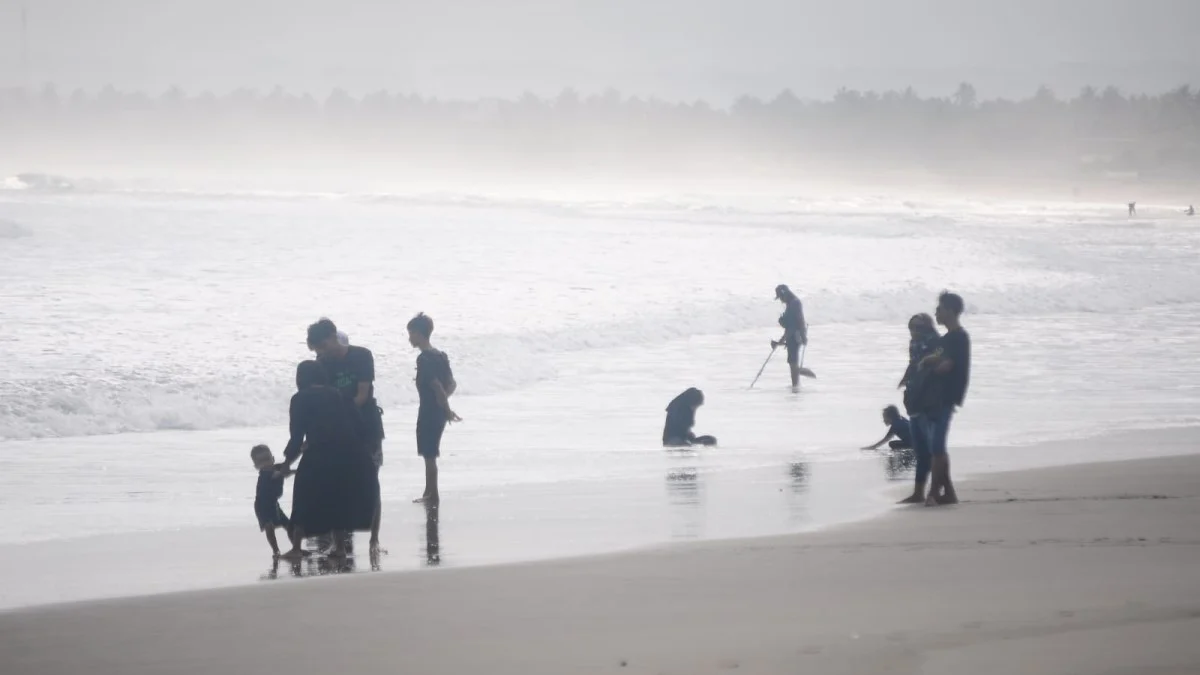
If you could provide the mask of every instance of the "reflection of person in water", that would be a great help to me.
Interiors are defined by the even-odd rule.
[[[716,439],[711,436],[703,436],[697,437],[692,430],[695,423],[696,410],[704,404],[704,394],[698,389],[693,387],[686,390],[673,399],[666,408],[667,414],[663,435],[663,445],[669,447],[681,447],[695,445],[702,445],[709,446],[716,445]]]
[[[426,564],[430,567],[440,565],[439,507],[430,503],[425,503],[426,519]]]
[[[897,407],[892,404],[883,409],[882,417],[884,424],[888,425],[888,430],[885,436],[874,444],[863,448],[865,450],[874,450],[890,440],[889,447],[893,450],[913,449],[912,430],[908,419],[904,418]]]

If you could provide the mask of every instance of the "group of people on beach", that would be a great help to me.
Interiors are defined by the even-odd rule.
[[[957,495],[951,478],[947,439],[951,420],[957,408],[963,404],[969,383],[970,363],[970,338],[960,322],[965,303],[958,294],[944,292],[939,296],[933,317],[924,313],[913,315],[907,324],[910,336],[907,367],[897,388],[904,390],[903,404],[909,417],[905,419],[896,405],[889,405],[883,409],[883,420],[889,430],[881,440],[863,449],[875,450],[887,442],[891,450],[914,453],[916,461],[914,491],[900,503],[923,503],[929,506],[957,503]],[[808,343],[807,329],[801,301],[786,285],[779,285],[774,294],[786,309],[778,320],[785,332],[780,339],[771,342],[772,350],[785,346],[793,391],[798,388],[800,376],[815,377],[812,371],[803,367],[803,353]],[[704,404],[704,393],[693,386],[674,398],[668,406],[663,435],[663,446],[676,447],[716,445],[717,440],[711,436],[697,436],[692,430],[698,408]],[[945,334],[939,334],[937,325],[945,327]]]
[[[378,551],[381,520],[381,505],[378,473],[383,463],[383,413],[374,395],[375,371],[373,353],[365,347],[349,344],[349,338],[327,317],[308,326],[307,345],[317,358],[300,362],[296,369],[296,391],[290,402],[289,440],[279,463],[267,445],[255,445],[250,456],[259,475],[254,509],[260,526],[276,556],[295,559],[308,555],[302,545],[307,538],[314,538],[330,557],[346,557],[354,531],[369,531],[371,552]],[[417,453],[424,459],[426,471],[425,491],[417,501],[435,509],[439,502],[437,464],[442,436],[447,423],[461,421],[448,402],[458,388],[447,356],[432,346],[433,320],[422,313],[407,322],[409,344],[418,350],[416,380],[419,402],[416,436]],[[279,506],[285,478],[294,475],[291,517]],[[275,530],[285,529],[292,547],[281,554]],[[291,468],[303,456],[298,468]]]
[[[254,509],[260,526],[276,556],[294,559],[308,555],[302,545],[306,538],[314,538],[330,557],[345,557],[354,531],[369,531],[371,552],[377,552],[382,514],[378,473],[383,463],[383,413],[375,397],[373,352],[350,342],[331,320],[324,317],[307,328],[307,345],[317,358],[300,362],[296,369],[296,389],[290,403],[289,439],[279,463],[268,445],[255,445],[249,454],[259,475]],[[892,404],[882,411],[889,432],[869,450],[889,442],[892,450],[911,450],[917,459],[914,492],[901,503],[956,504],[946,439],[954,412],[963,403],[970,377],[970,338],[959,321],[965,305],[959,295],[945,291],[939,296],[934,315],[916,314],[907,322],[910,335],[908,365],[899,383],[908,419]],[[440,501],[437,464],[442,436],[448,423],[462,421],[449,404],[457,385],[447,356],[430,344],[434,326],[432,318],[420,313],[407,323],[409,344],[418,350],[415,380],[419,398],[415,447],[425,463],[425,490],[416,501],[436,509]],[[774,296],[786,307],[778,320],[784,335],[771,342],[772,352],[784,346],[793,390],[798,389],[800,376],[815,377],[802,363],[808,338],[802,303],[787,285],[778,285]],[[662,440],[664,447],[713,446],[718,439],[693,433],[697,411],[704,403],[704,392],[692,386],[669,402]],[[295,475],[290,518],[279,505],[285,478]],[[276,537],[276,529],[286,530],[292,548],[282,553]],[[937,324],[947,329],[939,335]]]
[[[908,365],[898,385],[904,392],[903,404],[910,417],[904,418],[894,404],[883,409],[883,421],[889,428],[883,439],[863,449],[875,450],[887,442],[891,450],[914,453],[916,462],[913,493],[900,503],[923,503],[929,506],[958,503],[951,475],[947,439],[953,413],[964,403],[970,376],[970,338],[960,321],[964,306],[962,298],[954,293],[944,292],[939,296],[934,316],[922,313],[913,315],[907,324],[910,335]],[[947,331],[940,335],[936,325],[942,325]],[[925,484],[932,476],[927,494]]]

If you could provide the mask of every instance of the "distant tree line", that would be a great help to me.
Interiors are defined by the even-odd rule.
[[[157,159],[186,154],[216,159],[233,151],[328,157],[347,152],[385,162],[477,163],[548,168],[636,165],[660,170],[719,166],[772,171],[817,164],[923,167],[939,171],[985,171],[1002,168],[1077,176],[1123,173],[1170,180],[1200,177],[1200,92],[1185,86],[1157,95],[1126,95],[1114,88],[1086,88],[1068,100],[1043,87],[1023,100],[980,100],[971,84],[963,83],[951,97],[922,97],[911,89],[878,93],[843,89],[827,100],[802,100],[787,90],[768,100],[745,96],[723,109],[701,101],[682,103],[623,96],[615,90],[584,96],[569,88],[551,99],[527,94],[516,99],[446,100],[381,91],[356,98],[339,89],[322,98],[277,89],[264,93],[244,88],[224,94],[189,94],[176,87],[157,95],[113,89],[63,94],[54,87],[0,90],[0,146],[35,152],[41,143],[61,153],[74,148],[97,155],[135,146]]]

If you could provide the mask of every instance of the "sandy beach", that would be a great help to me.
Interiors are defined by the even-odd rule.
[[[1182,456],[990,474],[962,485],[960,507],[898,509],[882,517],[811,534],[677,545],[643,551],[543,562],[396,574],[359,575],[27,609],[0,615],[1,671],[12,675],[306,672],[541,673],[998,673],[1181,674],[1200,672],[1200,517],[1200,456]]]

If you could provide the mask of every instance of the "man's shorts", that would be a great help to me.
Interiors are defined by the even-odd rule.
[[[790,365],[799,365],[799,360],[801,345],[798,341],[789,340],[786,342],[787,358],[787,363]]]

